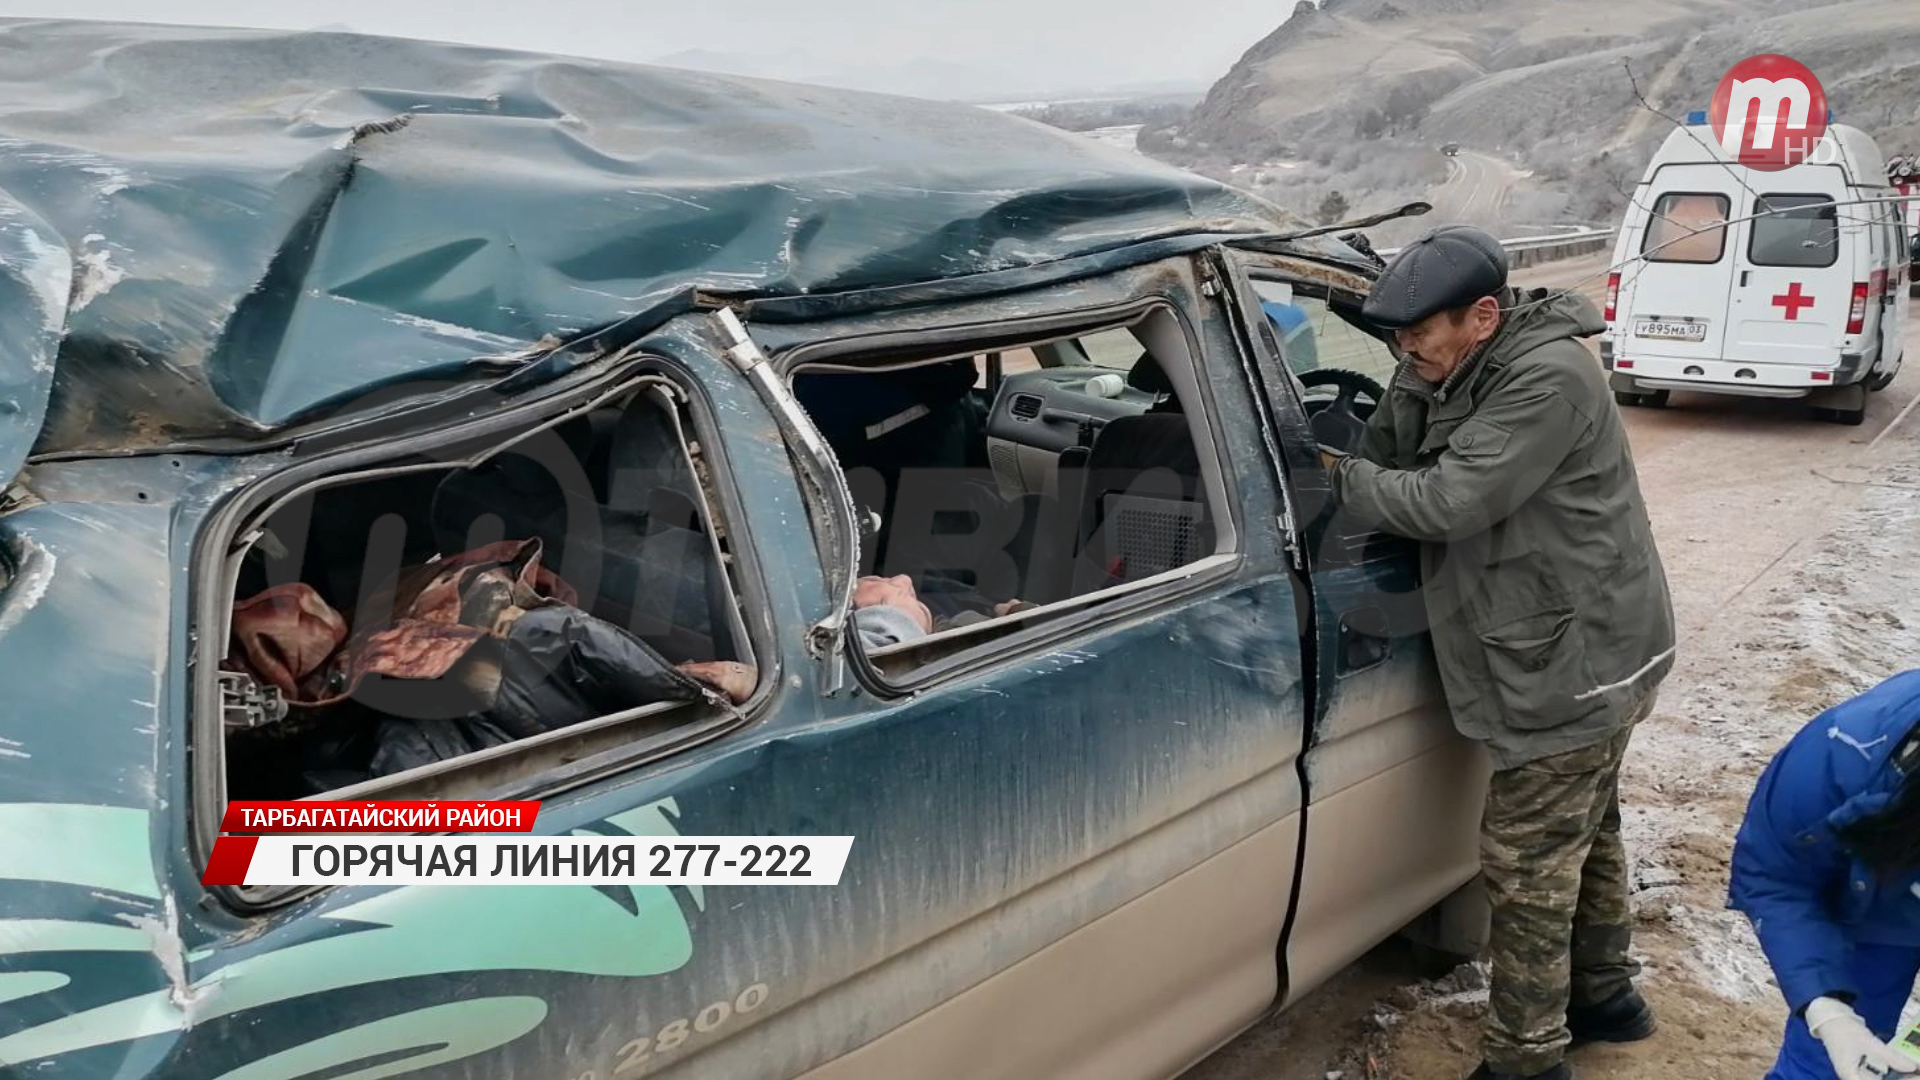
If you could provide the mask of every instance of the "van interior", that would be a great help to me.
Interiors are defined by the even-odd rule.
[[[228,796],[243,799],[299,798],[442,773],[457,762],[515,756],[520,773],[671,729],[751,693],[755,666],[734,579],[734,556],[685,404],[671,384],[654,380],[549,426],[343,474],[281,496],[241,528],[228,563],[233,602],[221,672]]]
[[[863,525],[861,574],[898,580],[928,609],[920,638],[870,650],[885,657],[927,656],[965,629],[967,638],[1052,617],[1095,593],[1163,575],[1231,547],[1232,526],[1217,513],[1218,467],[1198,449],[1194,421],[1185,406],[1200,390],[1182,325],[1168,311],[1156,310],[1124,324],[988,352],[951,351],[928,356],[864,355],[803,364],[794,371],[791,390],[839,459]]]
[[[839,459],[864,528],[860,573],[896,584],[872,594],[874,601],[925,605],[919,633],[869,640],[867,652],[882,674],[901,673],[997,636],[1080,610],[1106,592],[1139,585],[1236,549],[1212,427],[1201,401],[1201,376],[1189,341],[1172,311],[1157,308],[1126,323],[988,352],[948,351],[932,357],[882,354],[799,361],[791,390]],[[1338,330],[1327,344],[1336,362],[1359,356]],[[1305,395],[1313,415],[1339,403],[1337,393]],[[1378,387],[1358,405],[1360,422],[1378,399]],[[1300,299],[1328,321],[1339,322],[1320,302]],[[1335,425],[1338,440],[1355,434]],[[856,608],[869,598],[856,590]]]
[[[228,623],[213,640],[229,799],[341,798],[403,786],[439,797],[491,794],[500,782],[736,714],[760,679],[740,600],[737,558],[683,391],[654,376],[553,422],[317,479],[257,507],[227,552]],[[896,582],[879,593],[912,609],[911,628],[861,644],[882,675],[899,675],[1229,554],[1238,546],[1222,473],[1192,345],[1171,309],[1153,309],[1127,322],[984,352],[953,348],[808,359],[793,372],[791,389],[839,458],[862,521],[862,579]],[[1374,363],[1363,351],[1380,347],[1310,300],[1291,298],[1310,318],[1286,332],[1290,355],[1309,357],[1316,327],[1321,361]],[[1307,393],[1319,429],[1339,400]],[[1352,427],[1350,416],[1321,435],[1325,442]]]

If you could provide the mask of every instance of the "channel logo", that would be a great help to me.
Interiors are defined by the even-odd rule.
[[[1813,159],[1828,127],[1830,112],[1824,88],[1810,69],[1789,57],[1777,54],[1764,54],[1748,58],[1733,66],[1717,85],[1709,111],[1709,123],[1724,150],[1745,166],[1760,171],[1779,171]]]

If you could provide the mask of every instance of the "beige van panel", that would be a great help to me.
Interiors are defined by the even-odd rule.
[[[846,1056],[804,1074],[804,1080],[1159,1080],[1176,1075],[1261,1016],[1277,994],[1276,948],[1282,929],[1298,848],[1300,816],[1295,813]]]
[[[1490,763],[1480,745],[1455,737],[1428,752],[1312,804],[1308,817],[1305,867],[1296,920],[1289,947],[1289,1005],[1472,878],[1478,870],[1478,833]]]
[[[1383,666],[1340,678],[1328,713],[1316,723],[1307,768],[1313,799],[1322,800],[1461,739],[1447,707],[1436,660],[1427,642],[1409,639],[1395,645],[1393,658]]]

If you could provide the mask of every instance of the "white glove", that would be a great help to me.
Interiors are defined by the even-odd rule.
[[[1870,1080],[1891,1075],[1911,1075],[1920,1071],[1920,1062],[1894,1049],[1876,1037],[1850,1005],[1832,998],[1816,998],[1807,1008],[1805,1015],[1811,1033],[1822,1042],[1828,1053],[1839,1080]]]

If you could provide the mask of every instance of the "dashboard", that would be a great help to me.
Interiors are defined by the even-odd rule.
[[[1083,427],[1093,436],[1113,418],[1143,414],[1155,401],[1154,395],[1127,385],[1125,374],[1107,368],[1078,366],[1024,372],[1005,377],[987,419],[988,458],[1003,494],[1012,497],[1051,491],[1060,453],[1080,444]]]

